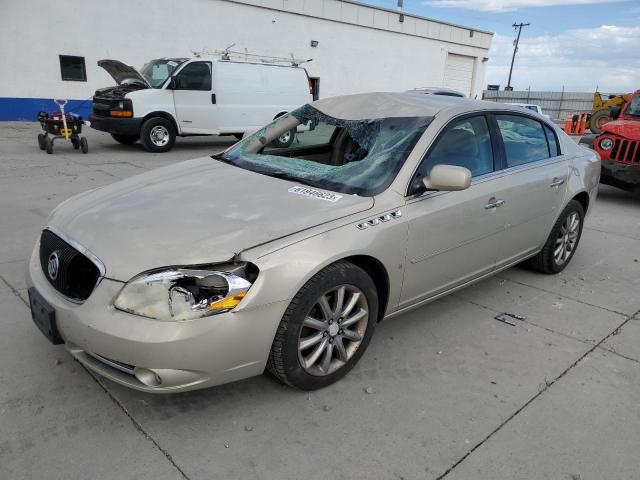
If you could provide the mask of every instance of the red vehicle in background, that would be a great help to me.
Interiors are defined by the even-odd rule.
[[[596,137],[593,142],[593,147],[599,154],[602,160],[602,169],[601,182],[636,193],[640,193],[640,90],[637,90],[629,101],[621,107],[613,107],[610,114],[614,120],[603,125],[601,134]]]

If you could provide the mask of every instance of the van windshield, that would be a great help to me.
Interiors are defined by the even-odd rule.
[[[385,190],[391,184],[433,117],[400,117],[358,120],[343,120],[326,115],[308,104],[279,118],[269,125],[246,138],[222,154],[214,158],[254,172],[285,179],[320,188],[343,193],[373,196]]]
[[[141,71],[142,75],[152,88],[160,88],[180,64],[184,63],[185,59],[157,59],[145,64]]]

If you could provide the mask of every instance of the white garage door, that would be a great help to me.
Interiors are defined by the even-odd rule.
[[[468,96],[471,94],[472,83],[475,58],[473,57],[460,55],[449,53],[447,57],[444,79],[444,86],[461,92]]]

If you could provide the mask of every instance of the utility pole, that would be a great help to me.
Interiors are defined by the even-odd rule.
[[[515,23],[512,25],[514,29],[518,29],[517,39],[514,42],[514,49],[510,68],[508,80],[505,90],[513,90],[511,83],[512,73],[516,54],[518,50],[518,46],[521,34],[522,28],[531,24],[529,23],[521,23],[517,24]]]

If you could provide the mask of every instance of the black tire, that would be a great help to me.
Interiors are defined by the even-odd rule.
[[[111,134],[112,138],[118,142],[124,145],[131,145],[135,143],[139,140],[139,136],[135,135],[134,135],[133,135]]]
[[[167,119],[159,117],[152,117],[144,122],[142,126],[140,139],[141,139],[146,150],[151,152],[158,153],[167,152],[173,147],[176,137],[176,133],[173,125],[171,121]],[[156,129],[164,134],[161,140],[155,136]]]
[[[270,142],[269,146],[273,148],[286,148],[292,145],[295,139],[297,130],[295,128],[277,138],[271,142]]]
[[[51,138],[47,137],[45,139],[45,147],[47,154],[52,154],[53,152],[53,141]]]
[[[40,133],[42,134],[38,134],[37,139],[40,150],[45,150],[46,148],[46,138],[47,138],[44,134]]]
[[[611,114],[609,109],[604,109],[591,114],[589,121],[589,128],[592,133],[597,134],[602,133],[602,125],[607,122],[611,120]]]
[[[84,154],[88,153],[89,149],[88,148],[88,143],[86,138],[84,137],[83,136],[80,140],[80,148],[83,154]]]
[[[278,327],[272,346],[267,365],[267,370],[280,381],[290,386],[305,390],[313,390],[325,387],[339,380],[349,372],[364,353],[373,334],[378,317],[378,294],[374,283],[365,271],[351,263],[345,261],[341,261],[327,267],[318,273],[305,284],[291,301]],[[354,287],[364,294],[367,303],[368,315],[365,330],[358,345],[350,358],[333,372],[321,376],[309,374],[302,366],[298,352],[298,347],[304,319],[309,315],[319,298],[332,289],[341,286]]]
[[[539,272],[546,274],[555,274],[564,270],[571,260],[579,244],[583,228],[585,212],[580,202],[572,199],[559,216],[555,223],[547,240],[541,251],[534,257],[529,260],[529,266]],[[561,231],[566,220],[575,212],[578,216],[580,221],[575,244],[571,249],[569,256],[560,263],[553,254],[557,247],[557,243],[561,237]]]

